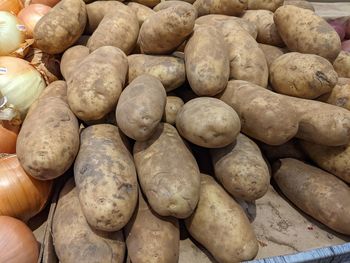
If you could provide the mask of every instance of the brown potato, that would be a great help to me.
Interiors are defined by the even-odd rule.
[[[217,261],[211,256],[209,252],[202,248],[197,246],[190,238],[185,238],[187,239],[181,239],[180,242],[180,250],[179,259],[178,263],[217,263]]]
[[[186,6],[190,8],[192,6],[191,3],[185,2],[187,1],[177,0],[165,0],[167,1],[162,1],[153,8],[154,11],[158,12],[158,11],[166,9],[170,7],[182,5]],[[197,14],[196,15],[197,17]]]
[[[262,9],[267,10],[274,12],[277,8],[283,5],[284,0],[248,0],[248,9],[251,10],[258,10]]]
[[[22,166],[27,173],[36,179],[45,180],[53,179],[62,175],[66,172],[73,163],[76,155],[79,149],[79,128],[77,119],[68,106],[66,94],[67,88],[65,81],[57,81],[50,84],[43,92],[37,101],[31,107],[24,121],[17,140],[17,156]]]
[[[129,7],[134,11],[136,15],[139,22],[139,26],[141,26],[146,19],[155,13],[152,9],[144,5],[134,2],[130,2],[126,5]]]
[[[235,202],[215,181],[211,176],[201,174],[201,186],[199,203],[194,213],[189,218],[185,219],[186,226],[191,236],[204,246],[215,258],[220,263],[226,263],[239,262],[252,259],[255,257],[258,251],[258,243],[251,225],[241,206]],[[213,242],[214,238],[217,241]]]
[[[86,46],[78,45],[70,48],[65,51],[61,59],[60,68],[63,77],[68,81],[76,70],[77,70],[78,66],[81,62],[83,60],[90,54],[89,50]]]
[[[34,39],[37,47],[46,53],[51,54],[58,54],[63,52],[71,46],[77,41],[84,31],[87,19],[85,4],[82,0],[62,0],[36,24],[34,31]]]
[[[184,101],[180,98],[176,96],[167,96],[165,109],[164,114],[162,119],[163,121],[172,125],[174,125],[176,122],[176,117],[179,111],[183,106],[184,105]]]
[[[338,84],[332,89],[332,91],[324,96],[321,96],[318,100],[326,102],[330,104],[350,110],[350,83],[342,85]]]
[[[315,10],[313,6],[312,3],[308,2],[310,1],[304,0],[284,0],[284,5],[291,5],[296,6],[300,8],[308,9],[312,11],[316,11]]]
[[[198,166],[194,158],[173,126],[166,123],[161,123],[157,128],[156,132],[147,142],[136,142],[134,146],[134,158],[140,184],[143,191],[147,198],[150,205],[155,212],[163,216],[173,216],[179,218],[185,218],[192,214],[197,204],[199,198],[200,184],[200,176]]]
[[[350,78],[350,52],[345,51],[341,51],[336,59],[333,64],[334,68],[334,69],[338,74],[339,77],[346,78]]]
[[[132,2],[135,2],[148,7],[151,8],[152,8],[161,2],[161,0],[132,0]]]
[[[162,118],[164,112],[166,101],[166,93],[164,88],[159,79],[153,76],[144,74],[133,80],[123,91],[118,101],[116,112],[116,118],[118,126],[127,136],[137,141],[144,141],[149,139],[155,131]]]
[[[259,43],[259,45],[260,49],[264,52],[268,66],[269,68],[275,59],[276,61],[276,59],[284,54],[284,51],[280,48],[273,46]]]
[[[196,0],[193,4],[193,6],[197,9],[198,13],[198,16],[202,16],[210,14],[219,14],[233,16],[237,16],[243,13],[244,10],[247,9],[247,0]]]
[[[322,170],[304,163],[300,161],[292,159],[281,159],[275,166],[274,178],[282,192],[287,196],[287,198],[303,211],[329,227],[338,232],[345,234],[350,235],[350,223],[349,225],[350,211],[350,188],[344,182],[330,174]]]

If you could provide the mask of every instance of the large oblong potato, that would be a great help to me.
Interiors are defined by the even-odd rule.
[[[285,0],[248,0],[248,9],[251,10],[269,10],[273,12],[279,7],[283,5],[284,1]]]
[[[68,101],[71,108],[78,118],[85,121],[98,120],[102,118],[111,111],[113,110],[116,105],[123,88],[128,68],[127,56],[118,48],[110,46],[106,46],[100,48],[93,52],[82,61],[68,82]]]
[[[227,84],[229,78],[230,70],[228,51],[228,48],[220,31],[213,26],[208,26],[198,26],[191,37],[188,41],[185,48],[185,61],[187,78],[193,91],[200,96],[213,96],[224,90]]]
[[[105,232],[92,229],[87,222],[84,215],[79,202],[77,190],[74,184],[74,180],[70,179],[66,184],[61,192],[53,218],[52,229],[52,234],[55,250],[56,253],[60,262],[69,263],[83,262],[86,263],[95,263],[108,262],[123,263],[125,255],[125,243],[122,231],[112,232]]]
[[[184,83],[186,79],[185,64],[183,59],[172,56],[156,56],[140,54],[136,54],[128,56],[129,71],[128,69],[128,80],[130,84],[133,80],[137,77],[143,74],[149,74],[159,78],[167,92],[171,91],[179,87]]]
[[[121,133],[117,127],[109,124],[103,124],[99,125],[94,125],[84,129],[81,134],[81,142],[80,149],[75,162],[74,169],[74,176],[81,206],[84,214],[88,222],[94,229],[111,232],[120,230],[127,224],[131,217],[136,206],[138,194],[137,177],[133,160],[130,153],[124,144]]]
[[[192,237],[204,246],[214,257],[220,263],[228,263],[246,261],[254,258],[258,251],[258,242],[256,238],[252,227],[246,215],[240,205],[231,198],[211,176],[201,174],[201,186],[199,203],[194,213],[189,218],[185,219],[185,223],[188,230]]]
[[[197,18],[196,10],[190,5],[177,5],[160,11],[149,17],[142,25],[140,30],[138,43],[139,43],[142,53],[149,54],[168,54],[176,50],[192,32],[194,27],[196,16]]]
[[[196,8],[198,12],[198,16],[202,16],[210,14],[219,14],[233,16],[239,16],[246,8],[247,10],[247,1],[249,0],[196,0],[192,5]]]
[[[166,93],[164,88],[158,78],[150,75],[144,74],[133,80],[123,91],[118,101],[116,112],[116,118],[118,126],[127,136],[137,141],[144,141],[149,139],[155,131],[162,118],[164,112],[166,101]]]
[[[179,223],[177,219],[172,217],[161,217],[154,212],[143,198],[142,194],[140,194],[138,205],[132,218],[125,229],[126,242],[128,251],[128,255],[132,263],[140,263],[144,262],[155,263],[178,263],[179,253],[179,244],[180,236]]]
[[[283,194],[298,207],[304,212],[336,231],[350,236],[350,226],[349,222],[350,214],[350,188],[346,184],[336,177],[318,168],[306,164],[300,161],[292,159],[283,159],[275,164],[274,178]]]
[[[350,78],[350,52],[345,51],[341,51],[336,59],[333,64],[334,69],[338,74],[339,77],[346,78]]]
[[[67,87],[65,81],[57,81],[50,84],[43,92],[37,101],[33,103],[24,121],[18,137],[16,150],[19,161],[26,172],[33,177],[42,180],[51,180],[64,174],[73,163],[76,155],[79,149],[79,127],[77,119],[69,107],[67,100]]]
[[[36,24],[34,31],[34,39],[38,48],[48,54],[57,54],[61,53],[71,46],[77,41],[84,31],[87,19],[85,4],[83,0],[62,0]]]
[[[133,150],[135,163],[141,188],[146,196],[150,205],[154,211],[163,216],[173,216],[179,218],[185,218],[192,214],[198,202],[200,187],[200,176],[198,166],[195,159],[185,144],[175,128],[171,125],[166,123],[161,123],[154,134],[148,141],[142,142],[136,142]]]
[[[323,57],[332,62],[336,59],[341,50],[341,42],[337,33],[325,20],[314,13],[313,11],[290,5],[286,5],[277,9],[274,15],[274,19],[278,32],[290,51],[294,51],[309,54],[315,54]]]
[[[223,148],[217,149],[211,149],[211,153],[215,174],[215,176],[227,191],[235,197],[249,201],[253,201],[262,197],[267,192],[270,182],[270,177],[269,170],[265,161],[263,158],[258,146],[251,140],[243,134],[239,134],[235,142]]]
[[[226,146],[234,141],[240,132],[241,126],[240,120],[237,114],[230,106],[216,98],[200,97],[187,102],[179,111],[176,118],[176,126],[180,135],[196,145],[209,148],[218,148]]]
[[[179,97],[175,96],[167,96],[165,109],[164,112],[163,118],[162,120],[167,123],[174,125],[176,122],[176,118],[179,111],[183,106],[184,105],[184,101]]]
[[[88,48],[85,46],[80,45],[76,45],[66,50],[63,55],[61,59],[60,68],[62,75],[67,82],[76,70],[81,61],[85,59],[90,53]]]
[[[287,53],[275,59],[270,68],[270,82],[274,90],[279,93],[291,96],[309,99],[314,99],[322,95],[331,91],[338,81],[338,76],[330,62],[326,58],[311,54],[305,54],[294,52]]]

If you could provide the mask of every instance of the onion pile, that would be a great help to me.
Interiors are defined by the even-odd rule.
[[[33,37],[33,33],[35,26],[40,19],[47,13],[51,10],[51,7],[45,5],[39,4],[33,4],[26,7],[19,12],[18,17],[20,19],[23,21],[25,26],[26,26],[27,31],[27,35],[30,39],[31,38]]]
[[[23,7],[22,1],[20,0],[0,0],[0,11],[6,11],[15,14],[16,16]]]

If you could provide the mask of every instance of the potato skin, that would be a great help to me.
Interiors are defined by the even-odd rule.
[[[148,7],[151,8],[155,7],[155,6],[161,2],[161,0],[132,0],[132,2],[135,2]]]
[[[140,193],[139,198],[138,206],[131,220],[128,224],[125,229],[126,242],[128,251],[128,255],[132,263],[140,263],[144,262],[155,263],[177,263],[179,256],[179,244],[180,236],[179,223],[177,219],[172,217],[161,217],[154,212],[146,202]]]
[[[284,51],[280,48],[273,46],[259,43],[259,45],[260,49],[264,52],[269,69],[274,60],[276,60],[276,59],[284,54]]]
[[[300,8],[308,9],[312,11],[315,11],[313,5],[309,1],[303,0],[284,0],[284,4],[282,5],[291,5],[296,6]]]
[[[19,161],[26,172],[33,177],[40,180],[49,180],[60,176],[66,172],[73,163],[79,148],[79,127],[77,119],[70,109],[67,102],[66,93],[67,87],[65,81],[57,81],[50,84],[44,91],[39,98],[31,107],[23,124],[17,140],[17,146],[16,150]]]
[[[173,6],[184,5],[191,8],[192,4],[182,0],[165,0],[167,1],[162,1],[153,8],[154,11],[158,12],[158,11],[166,9]],[[197,14],[196,15],[197,17]]]
[[[346,78],[350,78],[350,52],[345,51],[341,51],[336,59],[333,64],[334,69],[338,74],[339,77]]]
[[[220,263],[224,263],[239,262],[252,259],[255,257],[258,251],[258,243],[251,225],[243,210],[221,187],[211,176],[201,174],[201,187],[199,203],[194,213],[189,218],[185,219],[186,226],[191,236],[204,246],[215,258]],[[214,236],[217,242],[213,242]]]
[[[248,201],[253,201],[262,197],[267,191],[270,184],[270,174],[266,163],[262,156],[258,146],[251,140],[243,134],[239,134],[235,142],[223,148],[217,149],[211,149],[211,154],[216,177],[226,190],[235,197]]]
[[[284,0],[248,0],[248,9],[251,10],[261,10],[259,9],[268,10],[274,12],[277,8],[283,5]]]
[[[331,91],[336,84],[338,80],[337,74],[334,70],[332,64],[326,59],[317,55],[297,53],[298,52],[291,52],[278,57],[272,64],[270,68],[270,82],[274,90],[279,93],[296,97],[310,99],[314,99],[322,95]]]
[[[108,232],[93,230],[88,224],[80,206],[77,190],[74,186],[74,179],[67,182],[60,195],[53,219],[53,230],[52,234],[56,253],[60,261],[65,263],[84,262],[88,263],[111,262],[121,263],[124,262],[125,250],[125,243],[122,231],[112,232]]]
[[[347,201],[350,200],[350,188],[344,182],[330,174],[322,170],[304,163],[300,161],[292,159],[281,159],[277,166],[273,176],[279,187],[286,196],[290,200],[303,211],[329,227],[338,232],[349,235],[350,231],[349,219],[350,217],[350,203]]]
[[[155,133],[147,142],[136,142],[134,146],[134,158],[140,184],[143,191],[147,198],[150,205],[155,212],[162,216],[173,216],[179,218],[186,218],[193,212],[198,202],[200,187],[200,176],[198,166],[194,158],[182,140],[176,129],[172,125],[165,123],[159,124]]]
[[[123,91],[119,99],[116,110],[116,118],[118,126],[127,136],[137,141],[144,141],[149,139],[155,131],[157,126],[161,120],[164,112],[166,101],[166,93],[164,88],[160,81],[154,76],[144,74],[133,80]]]
[[[171,91],[179,87],[184,83],[186,79],[185,64],[183,59],[171,56],[156,56],[140,54],[136,54],[128,56],[129,71],[128,69],[128,83],[132,82],[135,78],[143,74],[149,74],[159,78],[167,92]]]
[[[71,46],[77,41],[84,31],[87,19],[85,4],[82,0],[62,0],[47,14],[36,24],[34,31],[34,36],[35,42],[38,48],[48,54],[57,54],[61,53]]]
[[[239,133],[241,126],[240,120],[236,112],[228,105],[216,98],[204,97],[200,97],[187,102],[179,111],[176,118],[176,127],[180,135],[196,145],[209,148],[218,148],[226,146],[234,141]]]
[[[350,83],[348,84],[346,84],[342,85],[338,84],[332,89],[331,93],[328,93],[327,96],[328,96],[326,100],[324,101],[330,104],[350,110]]]
[[[176,122],[176,117],[179,111],[183,106],[184,105],[184,101],[179,97],[175,96],[167,96],[166,100],[166,104],[164,114],[162,119],[163,121],[172,125],[174,125]]]
[[[192,5],[196,8],[198,12],[198,16],[202,16],[210,14],[219,14],[233,16],[239,16],[246,8],[247,10],[247,1],[249,0],[196,0]]]
[[[286,5],[277,9],[274,15],[274,21],[282,39],[290,51],[294,51],[302,53],[319,55],[333,62],[341,51],[341,44],[340,39],[336,31],[323,19],[310,10],[300,8],[290,5]]]
[[[138,43],[140,46],[141,52],[147,54],[168,54],[174,51],[177,47],[181,45],[186,38],[192,33],[197,15],[195,9],[190,5],[177,5],[160,11],[148,18],[142,25],[140,30]]]
[[[110,46],[106,46],[100,48],[93,52],[81,62],[79,66],[74,73],[72,77],[68,82],[68,101],[71,108],[78,118],[85,121],[97,120],[100,119],[113,110],[122,91],[125,81],[128,68],[127,56],[118,48]]]
[[[152,15],[155,14],[155,11],[154,11],[150,8],[144,5],[134,2],[130,2],[126,5],[129,7],[134,11],[139,22],[139,26],[141,26],[146,19]]]
[[[191,37],[188,41],[185,48],[185,61],[187,78],[193,91],[199,96],[213,96],[224,90],[227,84],[229,77],[230,70],[228,54],[228,48],[220,31],[213,26],[198,26]]]
[[[63,77],[68,81],[78,67],[81,61],[85,59],[89,54],[89,50],[86,46],[78,45],[70,48],[65,51],[61,59],[60,68]]]

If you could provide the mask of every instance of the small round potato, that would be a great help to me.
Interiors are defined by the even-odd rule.
[[[176,126],[181,136],[193,143],[200,146],[210,148],[218,148],[226,146],[234,141],[239,133],[241,128],[240,120],[236,112],[229,106],[225,103],[215,98],[204,97],[200,97],[187,102],[180,110],[177,115],[176,122]]]
[[[339,77],[346,78],[350,78],[350,52],[345,51],[341,51],[339,55],[336,59],[333,64],[334,70],[337,72]]]
[[[167,96],[166,104],[164,113],[163,117],[163,121],[173,125],[176,123],[176,117],[179,111],[183,106],[184,105],[184,101],[180,98],[176,96]]]
[[[152,9],[144,5],[134,2],[130,2],[126,5],[129,7],[134,11],[136,15],[139,22],[139,26],[141,26],[146,19],[155,13]]]
[[[196,0],[193,4],[193,5],[198,11],[198,16],[202,16],[210,14],[219,14],[233,16],[237,16],[241,15],[244,10],[247,9],[247,1],[249,0]]]
[[[89,50],[86,46],[78,45],[70,48],[65,51],[61,59],[60,68],[62,75],[65,79],[67,81],[69,80],[78,67],[78,66],[81,62],[83,60],[90,54]]]
[[[251,10],[259,10],[263,9],[264,10],[268,10],[273,12],[279,7],[283,5],[284,0],[248,0],[248,9]]]

